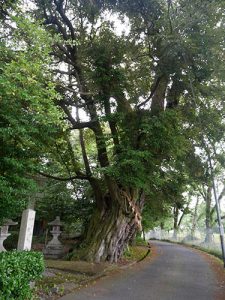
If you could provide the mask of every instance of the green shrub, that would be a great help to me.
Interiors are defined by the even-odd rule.
[[[37,252],[21,251],[12,251],[8,252],[1,252],[0,255],[0,300],[32,300],[32,292],[30,286],[30,282],[40,277],[44,270],[44,262],[42,253]]]

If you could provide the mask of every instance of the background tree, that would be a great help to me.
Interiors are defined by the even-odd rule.
[[[56,137],[56,133],[60,125],[60,114],[55,105],[57,97],[54,86],[50,80],[51,76],[48,69],[50,45],[49,38],[45,31],[39,26],[32,23],[27,19],[18,15],[13,17],[7,16],[6,24],[2,24],[1,31],[3,33],[0,46],[1,50],[0,69],[0,99],[1,103],[0,114],[0,196],[0,222],[5,218],[12,218],[18,215],[27,203],[30,195],[35,189],[35,181],[31,178],[36,172],[38,163],[41,164],[42,158],[47,146],[51,144],[53,136]],[[13,23],[16,27],[11,27]],[[3,35],[7,33],[7,38]]]

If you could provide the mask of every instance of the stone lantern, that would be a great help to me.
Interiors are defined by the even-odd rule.
[[[3,243],[11,234],[8,232],[9,226],[13,226],[18,224],[18,223],[13,221],[10,219],[6,219],[3,223],[2,227],[1,225],[0,228],[0,252],[6,251],[6,250],[3,245]]]
[[[64,224],[60,221],[60,217],[58,215],[55,220],[47,224],[51,226],[52,226],[52,230],[50,232],[53,236],[52,240],[48,242],[48,243],[43,251],[45,257],[50,258],[58,258],[62,257],[63,253],[64,253],[63,249],[63,245],[61,243],[58,239],[62,231],[61,232],[60,227]]]

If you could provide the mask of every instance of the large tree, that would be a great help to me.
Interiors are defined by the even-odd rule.
[[[82,163],[74,154],[73,145],[68,137],[66,142],[71,154],[70,160],[72,167],[69,172],[69,180],[79,179],[88,181],[93,190],[96,207],[86,235],[85,248],[82,253],[83,258],[96,261],[107,260],[114,262],[121,256],[126,245],[141,227],[141,213],[146,197],[152,201],[155,196],[152,192],[156,186],[162,187],[167,170],[176,169],[177,161],[182,162],[187,153],[193,151],[190,138],[195,132],[188,120],[200,111],[197,99],[204,95],[204,89],[209,83],[213,73],[213,66],[222,52],[221,24],[222,20],[221,1],[162,1],[158,0],[120,1],[36,0],[35,17],[44,20],[44,25],[54,38],[52,52],[55,62],[52,66],[58,91],[61,95],[60,106],[63,110],[69,131],[78,131]],[[94,140],[96,155],[90,156],[87,150],[87,136]],[[127,24],[124,34],[119,32],[118,24]],[[82,119],[81,113],[85,114],[86,120]],[[57,178],[56,171],[52,177]]]

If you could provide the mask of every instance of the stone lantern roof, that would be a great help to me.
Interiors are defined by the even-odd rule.
[[[3,226],[11,226],[19,224],[17,223],[19,222],[15,222],[10,219],[5,219],[3,222]]]
[[[64,224],[60,221],[60,217],[58,215],[55,220],[49,223],[48,224],[48,225],[57,226],[61,226]]]

